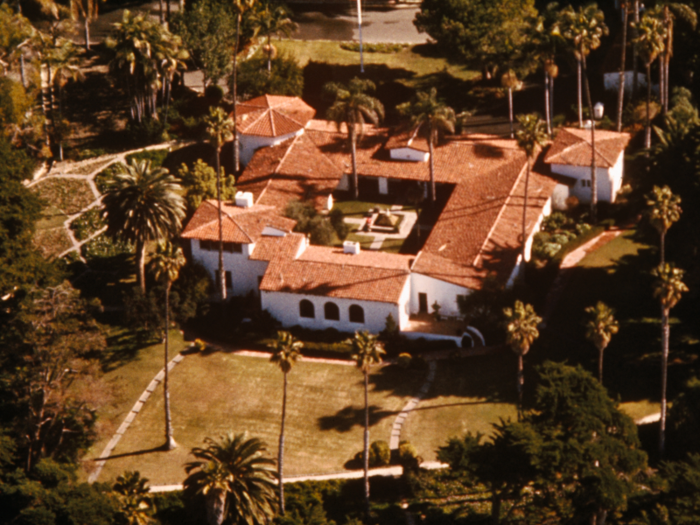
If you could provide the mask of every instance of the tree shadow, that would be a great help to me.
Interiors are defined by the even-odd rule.
[[[351,431],[355,427],[364,427],[364,407],[356,407],[349,405],[339,411],[335,415],[329,416],[323,416],[318,418],[317,426],[321,430],[335,430],[343,433]],[[399,412],[385,410],[376,405],[369,405],[369,420],[370,426],[374,426],[382,420],[388,417],[395,416]]]
[[[123,458],[128,457],[133,457],[140,456],[153,453],[162,452],[169,452],[165,443],[163,445],[156,447],[128,452],[112,455],[106,458],[96,458],[95,461],[109,461]]]

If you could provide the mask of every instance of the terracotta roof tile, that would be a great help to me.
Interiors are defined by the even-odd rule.
[[[418,127],[404,126],[396,129],[384,146],[388,150],[404,148],[409,147],[418,151],[429,152],[429,145],[427,140],[421,132],[422,125]]]
[[[558,133],[553,143],[545,157],[544,162],[551,164],[560,164],[576,166],[591,166],[591,133],[590,129],[562,128]],[[596,167],[607,168],[612,167],[629,142],[631,137],[629,133],[620,133],[604,130],[596,130]]]
[[[277,137],[297,132],[305,127],[308,122],[315,114],[315,110],[297,97],[289,97],[265,95],[237,104],[237,127],[240,134],[270,137]]]
[[[224,203],[222,207],[223,220],[222,225],[223,240],[227,242],[244,243],[252,243],[261,238],[263,230],[268,226],[290,233],[295,225],[295,221],[280,216],[274,207],[256,205],[250,208],[238,207],[229,203]],[[207,240],[219,240],[217,200],[207,200],[201,204],[185,228],[181,236],[185,238]]]
[[[270,261],[274,259],[293,259],[306,242],[305,235],[298,233],[292,233],[282,237],[267,236],[259,238],[249,259],[253,260]]]

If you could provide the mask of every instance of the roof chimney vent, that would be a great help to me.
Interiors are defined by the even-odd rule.
[[[344,241],[343,244],[343,253],[355,255],[360,253],[360,243],[358,242],[348,241]]]
[[[235,205],[239,207],[245,208],[249,208],[253,206],[253,194],[250,192],[240,192],[240,191],[235,194]]]

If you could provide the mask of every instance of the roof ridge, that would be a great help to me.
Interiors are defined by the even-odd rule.
[[[229,220],[243,233],[248,240],[252,243],[254,242],[250,235],[247,232],[238,222],[234,216],[228,216]]]
[[[294,145],[299,139],[303,134],[300,134],[295,136],[289,146],[286,150],[282,158],[279,162],[273,173],[274,174],[279,174],[279,172],[282,166],[289,155]]]

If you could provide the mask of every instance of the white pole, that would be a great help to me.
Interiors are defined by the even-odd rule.
[[[357,0],[358,25],[359,36],[360,50],[361,73],[364,73],[363,53],[362,30],[362,17],[361,4],[361,0]]]

